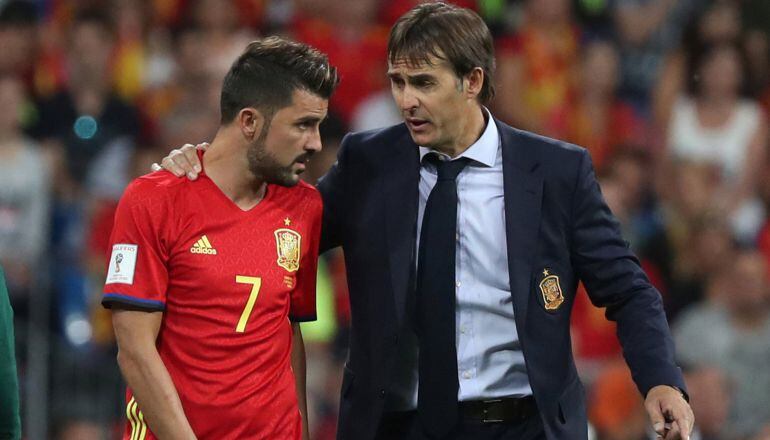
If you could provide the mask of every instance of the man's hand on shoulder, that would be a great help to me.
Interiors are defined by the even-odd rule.
[[[654,429],[657,434],[659,439],[668,440],[689,440],[693,428],[694,420],[694,415],[689,405],[681,391],[674,387],[666,385],[658,385],[649,390],[645,399],[645,407],[647,411]]]
[[[151,168],[153,172],[163,169],[167,170],[176,176],[181,177],[186,175],[188,179],[193,180],[197,179],[199,173],[202,169],[201,164],[197,155],[197,150],[205,150],[209,147],[209,143],[201,143],[196,145],[186,144],[179,149],[174,149],[165,157],[161,161],[160,165],[153,163]]]

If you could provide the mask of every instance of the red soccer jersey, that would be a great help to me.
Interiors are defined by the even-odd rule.
[[[304,183],[291,188],[269,185],[264,199],[249,211],[240,210],[204,173],[195,181],[177,178],[162,170],[139,178],[126,189],[117,210],[111,240],[112,252],[103,300],[104,307],[128,307],[163,312],[163,320],[157,342],[157,348],[179,394],[186,416],[199,439],[301,439],[301,421],[290,363],[292,330],[290,321],[315,320],[315,286],[322,207],[320,196],[314,188]],[[124,439],[154,439],[138,404],[128,388],[126,413],[128,418]]]

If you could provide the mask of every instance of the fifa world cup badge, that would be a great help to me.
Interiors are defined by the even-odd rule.
[[[120,273],[120,263],[121,263],[123,259],[123,255],[120,253],[118,253],[115,257],[115,273]]]
[[[540,283],[539,286],[544,302],[544,306],[546,310],[554,310],[558,309],[564,300],[559,278],[557,275],[550,274],[548,269],[544,269],[543,272],[544,277]]]
[[[289,272],[294,272],[298,270],[300,261],[301,235],[297,232],[290,229],[282,228],[274,231],[277,249],[277,264]]]

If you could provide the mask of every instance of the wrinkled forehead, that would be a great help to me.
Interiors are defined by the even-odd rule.
[[[388,66],[388,75],[400,74],[412,76],[422,74],[436,74],[444,72],[452,72],[449,62],[439,56],[431,54],[412,57],[405,56],[393,57],[389,57]]]

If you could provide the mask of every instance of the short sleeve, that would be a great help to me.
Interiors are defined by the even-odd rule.
[[[322,203],[319,195],[315,191],[312,205],[312,213],[309,217],[310,224],[308,229],[310,233],[307,241],[308,245],[301,257],[300,265],[297,274],[297,282],[292,292],[289,317],[292,322],[307,322],[316,320],[316,288],[319,244],[320,240],[322,208]]]
[[[159,189],[154,183],[140,178],[134,181],[126,190],[117,207],[110,243],[111,256],[109,260],[102,305],[107,308],[126,308],[150,311],[163,311],[165,307],[168,278],[167,227],[162,226],[167,222],[168,206],[166,192]]]

